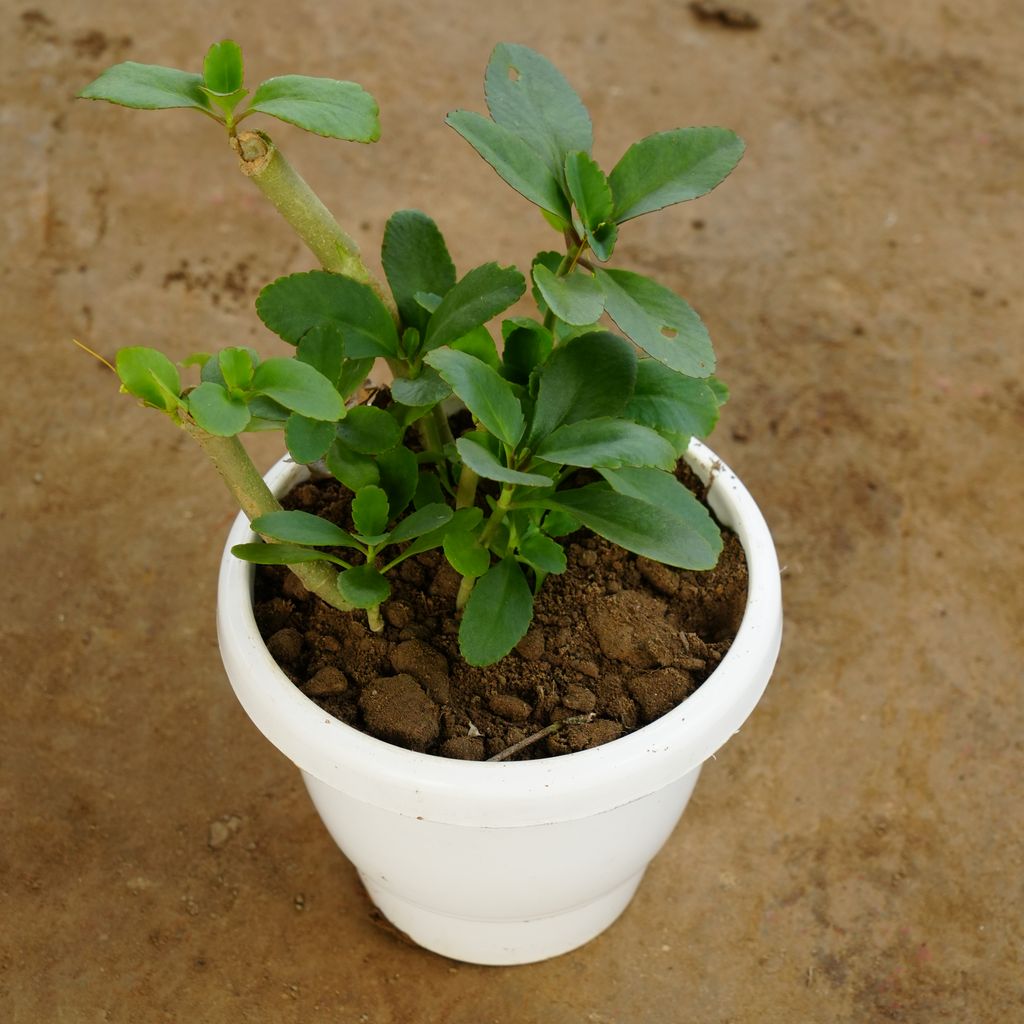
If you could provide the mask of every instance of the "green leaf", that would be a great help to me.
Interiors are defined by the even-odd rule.
[[[423,349],[428,351],[453,342],[489,320],[513,304],[525,292],[525,279],[515,267],[501,267],[495,263],[488,263],[468,272],[444,297],[430,319],[425,335]]]
[[[501,360],[492,336],[486,327],[480,326],[448,344],[450,348],[457,351],[468,353],[498,371],[501,365]]]
[[[559,252],[547,250],[537,253],[531,264],[531,280],[538,266],[543,266],[556,276],[563,262],[563,255]],[[548,311],[548,307],[534,279],[530,292],[538,308],[540,315],[544,316]]]
[[[634,349],[623,339],[605,330],[572,339],[556,349],[541,370],[536,403],[528,443],[531,448],[562,424],[621,414],[632,394],[637,372],[637,359]]]
[[[418,464],[415,454],[406,447],[399,445],[392,449],[381,453],[376,459],[380,476],[379,484],[385,491],[388,497],[390,513],[394,517],[402,513],[412,498],[418,485]]]
[[[401,441],[402,431],[395,419],[382,409],[369,406],[355,406],[349,410],[344,420],[337,424],[337,437],[349,448],[362,454],[376,454],[393,448]]]
[[[573,516],[563,510],[550,510],[545,513],[542,527],[545,533],[552,537],[559,537],[566,536],[575,532],[581,528],[580,522]]]
[[[220,385],[210,382],[203,382],[189,393],[187,400],[189,413],[201,429],[213,435],[226,437],[233,436],[245,430],[251,418],[251,413],[246,403],[242,398],[233,396]]]
[[[669,289],[642,275],[627,271],[598,269],[596,274],[604,289],[607,312],[623,332],[650,355],[673,369],[693,377],[706,378],[712,374],[716,362],[707,330],[697,313],[681,298]]]
[[[269,565],[290,565],[323,560],[327,557],[324,553],[311,548],[290,544],[247,543],[233,546],[231,550],[236,557],[251,563]]]
[[[434,472],[421,472],[418,477],[415,493],[413,499],[414,507],[420,508],[433,503],[442,503],[444,499],[444,492],[439,479]]]
[[[506,443],[515,446],[526,428],[521,406],[513,391],[512,386],[494,370],[471,355],[445,348],[428,353],[426,360],[450,385],[472,414],[486,429]]]
[[[585,152],[573,152],[566,157],[565,168],[567,185],[588,242],[599,259],[605,262],[611,255],[617,235],[617,227],[613,219],[613,197],[608,181],[603,172],[593,159]]]
[[[466,605],[459,633],[460,648],[464,658],[470,664],[478,666],[492,664],[510,651],[527,632],[533,614],[533,595],[521,569],[514,558],[506,557],[489,569],[477,582]]]
[[[714,395],[719,408],[729,400],[730,394],[728,386],[718,378],[712,376],[706,379],[706,383]]]
[[[461,576],[475,578],[482,576],[490,568],[491,559],[490,552],[479,544],[477,536],[472,531],[450,531],[445,535],[443,546],[445,556],[450,564]]]
[[[203,80],[207,89],[221,96],[227,96],[242,89],[244,77],[242,52],[237,43],[232,40],[224,40],[209,47],[204,61]]]
[[[545,506],[568,512],[585,526],[621,547],[669,565],[691,569],[707,569],[714,567],[721,545],[720,536],[717,546],[710,542],[707,534],[693,525],[685,516],[656,506],[637,497],[616,492],[604,484],[593,484],[582,488],[558,492],[552,499],[545,499]]]
[[[466,437],[461,437],[456,442],[456,447],[466,466],[485,479],[527,486],[551,486],[554,481],[543,475],[517,471],[507,468],[487,449]]]
[[[255,90],[249,110],[262,112],[321,136],[366,143],[377,141],[380,135],[379,108],[373,97],[356,83],[296,75],[285,75],[266,80]]]
[[[475,507],[456,510],[451,520],[445,525],[438,529],[422,535],[411,542],[401,555],[401,559],[441,546],[446,536],[450,533],[476,529],[482,518],[482,510]]]
[[[533,278],[549,309],[560,319],[572,325],[588,325],[599,319],[604,310],[604,295],[601,286],[594,275],[578,268],[568,276],[558,277],[542,264],[536,264],[533,269]]]
[[[554,464],[593,468],[629,466],[658,466],[669,469],[675,465],[677,455],[673,446],[655,431],[627,420],[606,417],[579,421],[559,427],[544,439],[536,450],[536,456]]]
[[[248,406],[254,422],[258,420],[261,425],[254,428],[251,423],[249,429],[284,429],[287,421],[292,414],[289,410],[266,396],[253,396],[248,399]]]
[[[678,456],[684,451],[691,436],[706,437],[713,429],[719,417],[719,402],[708,381],[685,376],[652,359],[644,359],[639,362],[637,379],[633,395],[626,407],[626,415],[636,422],[658,431],[674,443]]]
[[[564,548],[554,540],[538,531],[534,530],[526,535],[519,544],[518,549],[520,558],[536,570],[549,574],[560,574],[564,572],[567,564]]]
[[[503,43],[495,47],[485,72],[485,94],[488,108],[495,122],[517,135],[541,156],[549,170],[561,182],[564,178],[564,163],[567,153],[580,150],[589,152],[594,141],[590,117],[581,100],[561,73],[544,57],[525,46]]]
[[[205,111],[210,111],[210,101],[202,91],[203,79],[200,75],[162,66],[125,62],[110,67],[78,94],[80,98],[101,100],[136,109],[158,109],[193,108]]]
[[[386,531],[389,515],[389,505],[386,492],[378,486],[368,484],[357,491],[351,505],[352,518],[357,530],[366,538],[382,534]]]
[[[535,368],[546,361],[551,354],[553,347],[553,340],[550,332],[537,322],[524,318],[513,320],[504,320],[502,327],[504,337],[503,362],[503,373],[510,381],[524,386],[528,385],[531,375]]]
[[[252,380],[254,369],[254,362],[251,354],[248,349],[241,347],[230,347],[220,351],[218,355],[218,361],[223,379],[229,390],[247,390]]]
[[[389,543],[397,543],[407,541],[439,529],[449,523],[453,516],[453,511],[448,505],[440,503],[425,506],[413,512],[397,524],[390,534]]]
[[[390,583],[373,565],[365,564],[346,569],[337,576],[337,587],[343,598],[357,608],[366,609],[376,607],[390,596]]]
[[[166,412],[174,411],[178,404],[177,397],[181,392],[180,376],[176,367],[167,357],[155,349],[140,346],[119,349],[115,360],[117,373],[125,391],[149,405]]]
[[[336,421],[345,416],[344,402],[329,380],[307,363],[291,358],[274,357],[261,362],[254,372],[251,387],[254,392],[268,396],[288,409],[312,419]]]
[[[257,312],[264,324],[286,341],[295,345],[313,328],[334,326],[342,336],[345,357],[352,359],[381,356],[396,356],[398,352],[398,335],[393,318],[371,287],[344,276],[321,270],[291,274],[264,287],[256,301]]]
[[[362,549],[353,536],[335,524],[319,516],[299,510],[270,512],[252,520],[252,528],[261,535],[268,536],[280,541],[313,547],[344,547]]]
[[[557,176],[553,174],[541,156],[513,131],[477,113],[457,109],[447,115],[446,122],[459,133],[498,174],[503,180],[524,197],[544,210],[564,221],[569,220],[570,210]]]
[[[335,323],[323,322],[312,327],[297,341],[296,358],[316,369],[334,385],[339,381],[344,363],[344,340],[342,332]]]
[[[403,323],[416,327],[422,334],[429,316],[415,298],[417,293],[424,292],[443,296],[456,284],[456,272],[444,239],[435,222],[425,214],[417,210],[399,210],[390,217],[385,227],[381,255],[385,273]]]
[[[285,427],[285,440],[289,453],[296,462],[307,465],[322,458],[335,440],[335,424],[329,421],[315,420],[292,413],[287,420]]]
[[[363,386],[375,362],[375,358],[371,356],[358,359],[344,359],[337,388],[343,398],[348,399]]]
[[[340,441],[335,441],[329,449],[325,457],[326,464],[332,475],[348,488],[354,492],[367,485],[376,485],[380,480],[380,472],[377,462],[368,455],[358,453],[349,448]]]
[[[427,366],[416,379],[402,378],[395,378],[391,385],[392,396],[398,402],[411,407],[428,407],[434,405],[448,397],[452,392],[450,385],[434,370]]]
[[[716,127],[691,127],[662,132],[649,136],[630,147],[609,175],[609,182],[615,201],[614,219],[620,223],[667,206],[699,197],[716,187],[734,168],[744,153],[744,142],[730,130]]]

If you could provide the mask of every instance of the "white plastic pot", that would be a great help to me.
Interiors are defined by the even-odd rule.
[[[739,729],[765,690],[780,647],[782,620],[779,570],[771,536],[756,504],[735,475],[704,445],[693,441],[686,459],[704,480],[712,479],[708,500],[720,520],[739,535],[749,566],[748,600],[740,629],[728,654],[701,687],[674,710],[640,730],[602,746],[562,756],[523,762],[468,762],[412,752],[368,736],[331,717],[300,692],[275,664],[258,632],[252,610],[252,566],[231,556],[230,547],[255,539],[241,514],[230,531],[220,571],[217,628],[224,665],[238,699],[261,732],[299,767],[317,810],[337,844],[358,870],[371,898],[396,927],[426,948],[458,960],[497,966],[543,960],[580,946],[609,926],[628,905],[648,865],[679,821],[705,761]],[[275,494],[283,494],[306,474],[305,469],[283,459],[265,477]]]

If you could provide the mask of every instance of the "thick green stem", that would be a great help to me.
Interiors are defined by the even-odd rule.
[[[468,576],[463,576],[459,588],[456,598],[456,611],[461,612],[467,603],[475,585],[476,577]]]
[[[380,604],[367,609],[368,624],[371,631],[376,632],[382,632],[384,628]]]
[[[510,506],[515,485],[506,485],[502,490],[492,514],[480,538],[481,545],[487,547],[493,539]]]
[[[479,477],[469,466],[463,463],[460,473],[456,497],[456,509],[469,508],[475,506],[477,488]]]
[[[250,521],[262,515],[281,510],[281,506],[260,475],[238,437],[220,437],[205,432],[193,422],[186,420],[183,424],[184,428],[200,446],[208,457],[242,510]],[[336,584],[337,572],[328,562],[312,562],[289,566],[306,588],[334,607],[344,611],[352,610],[352,606],[341,597]]]
[[[246,131],[231,138],[231,143],[239,157],[240,168],[254,183],[288,222],[317,258],[324,269],[351,277],[372,287],[393,315],[397,316],[392,298],[365,266],[356,243],[338,224],[328,209],[305,181],[288,162],[269,136],[262,132]]]

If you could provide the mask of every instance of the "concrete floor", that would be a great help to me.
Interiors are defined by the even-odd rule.
[[[450,2],[182,2],[162,12],[127,0],[23,0],[0,11],[4,104],[4,463],[0,508],[3,530],[0,912],[0,1019],[17,1024],[61,1022],[595,1022],[896,1022],[968,1024],[1022,1020],[1022,549],[1024,382],[1020,280],[1024,11],[1016,0],[937,4],[923,0],[748,0],[762,27],[742,32],[696,21],[685,2],[461,4]],[[525,266],[549,231],[442,123],[448,108],[482,109],[481,73],[493,42],[509,38],[539,47],[563,68],[591,108],[606,167],[638,136],[686,123],[728,124],[748,139],[749,153],[729,184],[703,201],[630,224],[616,263],[652,274],[688,295],[710,326],[733,397],[713,444],[753,490],[774,530],[785,575],[787,632],[777,674],[747,727],[707,767],[690,808],[621,921],[586,948],[542,965],[498,970],[456,964],[402,944],[375,921],[352,869],[325,835],[292,768],[251,727],[225,684],[213,634],[214,573],[232,506],[212,472],[166,422],[118,395],[111,377],[69,343],[76,336],[108,355],[123,344],[154,343],[177,355],[232,341],[275,351],[251,304],[262,283],[312,262],[244,179],[214,126],[185,112],[143,114],[69,99],[104,67],[123,58],[198,68],[207,43],[228,34],[242,41],[253,79],[294,71],[357,79],[381,100],[385,138],[372,148],[313,139],[283,125],[274,136],[375,259],[384,220],[395,207],[420,206],[438,219],[462,270],[498,256]],[[279,453],[264,437],[253,448],[264,466]]]

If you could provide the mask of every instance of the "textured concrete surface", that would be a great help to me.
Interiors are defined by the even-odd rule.
[[[685,2],[464,4],[448,2],[181,4],[163,10],[121,1],[28,0],[0,5],[4,97],[3,208],[4,461],[0,510],[3,537],[0,1019],[18,1024],[42,1022],[617,1022],[1007,1022],[1022,1019],[1022,543],[1024,400],[1020,275],[1024,14],[1016,0],[938,3],[921,0],[745,0],[762,25],[745,33],[694,20]],[[704,201],[630,224],[617,259],[681,289],[707,318],[733,398],[713,443],[761,500],[785,566],[787,633],[777,675],[749,725],[708,765],[689,810],[622,920],[587,948],[542,965],[502,970],[458,965],[402,944],[375,922],[353,872],[325,835],[292,768],[251,728],[222,678],[212,623],[215,563],[232,508],[211,470],[164,421],[118,396],[110,376],[69,344],[74,335],[108,355],[124,343],[154,343],[179,356],[211,344],[246,342],[274,352],[251,307],[261,283],[312,262],[243,179],[214,126],[187,113],[149,114],[69,101],[75,90],[117,59],[197,66],[207,43],[229,33],[243,42],[253,78],[294,71],[354,78],[375,92],[384,110],[384,141],[366,149],[275,130],[276,138],[374,258],[385,217],[398,206],[422,206],[441,223],[462,270],[500,254],[524,266],[549,231],[441,122],[448,108],[482,108],[481,73],[492,43],[507,38],[540,47],[568,73],[595,115],[598,157],[608,165],[639,135],[680,124],[724,123],[746,136],[750,152],[728,185]],[[264,466],[277,455],[272,440],[253,445]]]

